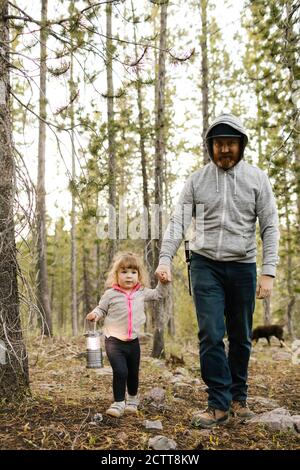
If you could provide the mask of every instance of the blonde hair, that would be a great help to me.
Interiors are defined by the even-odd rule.
[[[118,284],[118,279],[117,275],[119,270],[129,268],[138,270],[138,279],[139,283],[143,286],[147,286],[149,283],[148,275],[143,263],[141,257],[131,252],[120,252],[122,253],[117,253],[113,261],[110,269],[108,275],[105,285],[106,288],[111,288],[114,284]]]

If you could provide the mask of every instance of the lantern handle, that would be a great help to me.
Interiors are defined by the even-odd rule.
[[[94,334],[96,331],[96,321],[87,320],[85,317],[84,326],[84,331],[87,332],[91,331],[90,328],[90,324],[93,324],[93,330],[92,330]],[[87,322],[89,322],[88,324],[89,326],[87,330]]]

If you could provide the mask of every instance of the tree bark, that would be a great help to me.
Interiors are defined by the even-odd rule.
[[[46,118],[46,75],[47,71],[46,64],[47,52],[46,48],[47,36],[46,28],[42,26],[40,31],[40,83],[39,114],[40,118],[39,125],[38,156],[38,169],[37,192],[36,212],[37,234],[37,249],[38,253],[37,266],[37,299],[41,317],[40,319],[41,333],[47,336],[52,336],[52,321],[49,296],[47,265],[47,245],[46,222],[45,191],[45,158],[46,136],[46,126],[45,122]],[[41,7],[41,17],[42,25],[47,21],[47,4],[48,0],[42,0]]]
[[[272,318],[271,305],[271,301],[270,297],[263,299],[263,303],[264,319],[264,323],[265,325],[269,325],[272,324]]]
[[[160,26],[160,36],[158,70],[158,76],[155,89],[156,97],[155,130],[156,137],[155,142],[155,202],[158,218],[158,238],[154,238],[154,251],[153,255],[154,261],[154,266],[157,266],[159,262],[159,255],[162,238],[162,217],[163,195],[163,169],[165,150],[165,142],[166,138],[165,133],[165,92],[166,72],[165,65],[167,37],[167,12],[168,2],[161,5]],[[152,353],[153,357],[161,357],[165,355],[164,336],[164,315],[162,302],[156,302],[154,309],[154,327],[153,348]]]
[[[144,259],[148,270],[151,274],[151,280],[154,276],[153,251],[151,236],[150,204],[148,186],[147,163],[145,139],[146,134],[144,122],[144,109],[141,80],[138,67],[136,71],[137,78],[136,83],[138,114],[139,146],[140,150],[142,174],[143,188],[143,205],[146,212],[144,220],[147,227],[147,236],[144,243]],[[133,18],[134,28],[135,58],[136,62],[139,57],[138,53],[136,29],[135,24],[135,14],[133,0],[131,0],[131,5]]]
[[[174,301],[173,285],[171,284],[170,284],[169,291],[169,293],[167,297],[166,306],[167,319],[168,319],[167,323],[168,333],[171,337],[174,337],[176,332],[175,327],[174,303]]]
[[[205,143],[205,135],[207,131],[208,127],[209,114],[208,107],[209,103],[208,84],[208,58],[207,35],[207,10],[208,0],[201,0],[201,22],[202,28],[200,44],[201,48],[201,83],[202,105],[202,137],[203,159],[204,164],[209,163],[210,159]]]
[[[294,25],[299,19],[299,12],[300,6],[299,2],[297,8],[293,8],[293,2],[289,0],[286,3],[286,12],[287,16],[286,27],[286,35],[287,51],[286,58],[290,77],[290,85],[292,90],[292,97],[294,120],[295,118],[294,130],[292,134],[293,144],[293,148],[295,156],[294,174],[295,174],[297,206],[297,223],[298,239],[300,232],[300,130],[299,107],[300,82],[299,81],[299,62],[297,62],[297,56],[295,53],[295,45],[299,43],[299,32],[294,31]]]
[[[295,302],[295,294],[293,286],[293,269],[292,252],[293,254],[292,245],[292,236],[290,223],[289,212],[289,201],[288,184],[286,172],[285,171],[284,176],[286,185],[284,194],[285,210],[285,218],[287,235],[286,238],[286,281],[288,296],[288,302],[286,314],[288,334],[293,338],[294,336],[293,318],[293,314]]]
[[[1,46],[0,61],[0,181],[0,342],[2,363],[0,365],[0,398],[8,400],[25,395],[29,390],[28,360],[23,338],[20,318],[17,276],[18,268],[17,264],[15,238],[14,215],[15,179],[16,181],[15,166],[13,153],[11,112],[9,96],[9,63],[10,59],[9,50],[10,41],[9,34],[9,25],[6,19],[8,12],[8,1],[0,0],[0,42]]]
[[[85,249],[83,249],[83,298],[84,312],[88,312],[87,313],[91,311],[93,307],[91,300],[91,291],[92,293],[91,285],[88,268],[89,264],[87,253]]]
[[[77,261],[76,232],[76,204],[74,190],[74,184],[71,190],[72,197],[71,220],[71,308],[72,328],[73,336],[78,336],[78,323],[77,300],[77,273],[76,269]],[[74,76],[74,66],[73,53],[71,50],[70,82],[70,100],[71,104],[70,109],[71,133],[72,159],[72,182],[75,183],[76,174],[75,159],[75,139],[74,130],[75,126],[74,113],[74,105],[73,100],[75,91]]]
[[[109,228],[111,229],[108,242],[108,265],[111,264],[117,248],[116,234],[114,229],[116,221],[114,214],[114,210],[116,209],[116,155],[115,134],[114,111],[114,88],[113,84],[112,61],[113,53],[114,49],[111,38],[112,36],[112,5],[107,3],[106,12],[106,61],[107,83],[107,120],[108,142],[108,151],[109,161],[108,165],[109,181]]]

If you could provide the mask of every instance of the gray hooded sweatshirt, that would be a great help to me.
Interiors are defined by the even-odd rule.
[[[187,180],[164,236],[160,254],[160,264],[170,265],[174,256],[192,221],[193,225],[193,233],[190,239],[190,249],[195,252],[213,260],[252,263],[256,261],[256,220],[259,219],[260,233],[263,244],[263,262],[261,274],[275,276],[278,259],[278,245],[279,235],[277,210],[275,200],[268,177],[262,170],[247,163],[243,158],[243,151],[248,140],[248,136],[239,119],[230,114],[222,114],[213,121],[206,134],[206,138],[212,128],[218,124],[224,123],[241,132],[243,141],[241,158],[237,164],[228,170],[221,169],[212,161],[199,170],[193,173]],[[209,153],[212,160],[212,151],[208,144]]]

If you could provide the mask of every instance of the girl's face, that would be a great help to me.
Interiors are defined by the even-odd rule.
[[[138,282],[138,272],[136,269],[132,268],[123,268],[118,270],[117,279],[118,277],[118,282],[119,286],[125,290],[131,290]]]

